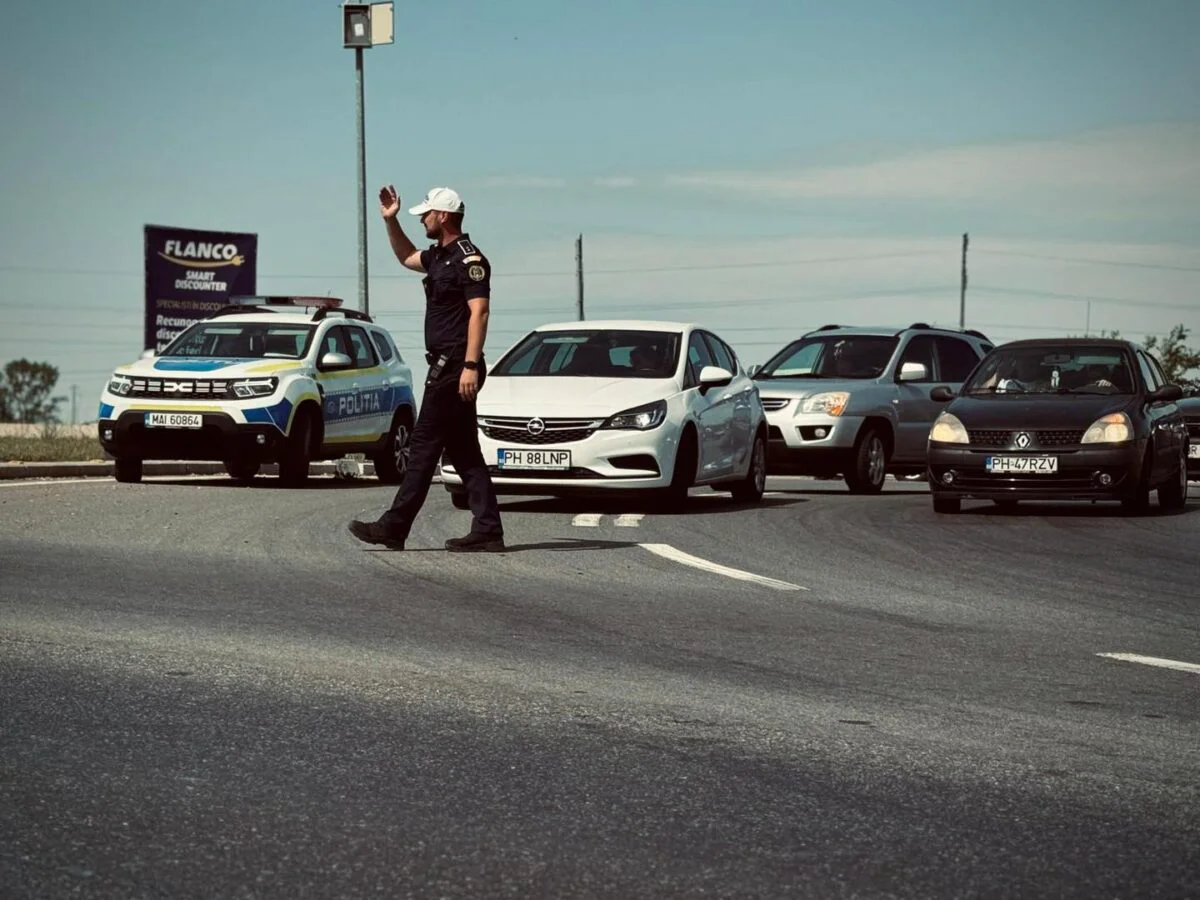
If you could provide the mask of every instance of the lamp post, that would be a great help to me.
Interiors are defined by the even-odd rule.
[[[393,2],[372,3],[343,2],[342,9],[343,47],[355,50],[356,94],[358,222],[358,283],[359,305],[363,312],[369,314],[366,218],[366,189],[363,51],[375,45],[393,43]]]

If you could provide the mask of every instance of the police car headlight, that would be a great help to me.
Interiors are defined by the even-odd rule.
[[[110,393],[121,396],[128,395],[132,388],[132,380],[124,376],[118,375],[114,375],[108,384],[108,389]]]
[[[826,392],[816,394],[805,399],[801,405],[801,412],[805,414],[822,413],[836,417],[842,415],[850,398],[850,393],[842,391]]]
[[[276,389],[279,380],[275,378],[258,379],[237,381],[232,384],[232,389],[235,396],[243,399],[257,397],[270,396]]]
[[[935,419],[929,435],[930,442],[954,444],[969,444],[969,434],[962,422],[955,416],[947,412],[943,412]]]
[[[1126,442],[1132,439],[1132,425],[1128,416],[1122,412],[1118,412],[1103,417],[1092,424],[1083,435],[1081,443],[1085,444],[1104,443],[1117,443]]]
[[[603,424],[601,428],[614,429],[649,430],[658,427],[665,419],[667,411],[666,401],[657,401],[653,403],[623,411],[612,416]]]

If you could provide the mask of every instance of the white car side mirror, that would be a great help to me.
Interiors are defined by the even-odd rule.
[[[715,366],[704,366],[699,374],[699,382],[702,389],[724,386],[730,384],[733,379],[732,373],[723,368]]]

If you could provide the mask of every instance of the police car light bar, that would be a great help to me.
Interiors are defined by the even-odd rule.
[[[343,302],[341,298],[311,296],[279,295],[236,295],[228,298],[227,304],[237,306],[294,306],[311,308],[334,309],[339,308]]]

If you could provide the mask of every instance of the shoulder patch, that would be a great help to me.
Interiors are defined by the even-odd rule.
[[[476,253],[471,255],[464,257],[462,261],[464,264],[481,261],[483,257],[480,254]]]
[[[474,281],[481,281],[485,278],[486,274],[484,267],[478,264],[473,264],[468,267],[467,273],[469,278]]]
[[[456,242],[462,252],[467,255],[479,253],[473,245],[468,239],[461,239]]]

